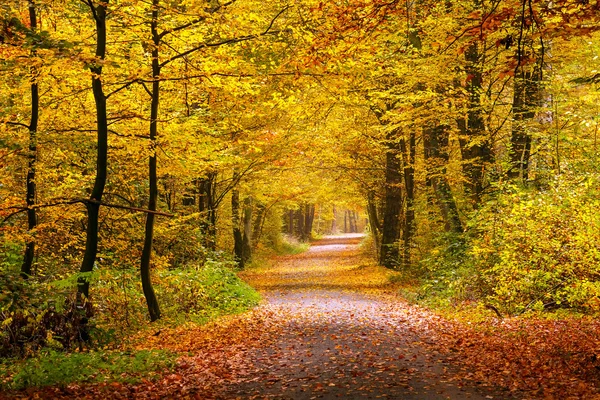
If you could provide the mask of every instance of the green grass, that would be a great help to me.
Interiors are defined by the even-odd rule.
[[[257,305],[260,301],[260,294],[239,278],[233,270],[216,264],[207,265],[197,270],[185,270],[165,271],[160,275],[161,286],[157,286],[157,292],[164,305],[164,313],[167,318],[173,319],[181,323],[190,320],[197,323],[204,323],[223,315],[241,313]]]
[[[274,250],[277,255],[293,255],[302,253],[306,251],[310,248],[310,244],[305,242],[300,242],[292,238],[285,238]]]
[[[139,382],[142,378],[149,379],[158,376],[159,372],[172,369],[178,356],[174,353],[162,350],[142,351],[121,352],[94,351],[82,353],[62,353],[54,351],[48,351],[28,360],[5,360],[0,366],[0,388],[18,390],[30,387],[57,386],[64,386],[73,383],[112,382],[123,382],[132,383]]]

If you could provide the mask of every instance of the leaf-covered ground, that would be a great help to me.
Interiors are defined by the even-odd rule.
[[[476,323],[452,321],[407,303],[395,296],[388,283],[388,271],[373,266],[359,251],[357,236],[319,240],[307,253],[275,258],[271,266],[245,272],[243,278],[263,291],[265,300],[260,307],[244,315],[228,317],[208,325],[183,327],[148,337],[137,347],[147,349],[168,349],[182,354],[175,368],[158,379],[137,384],[108,383],[51,388],[17,393],[16,397],[61,398],[106,398],[287,399],[384,398],[421,399],[598,398],[600,326],[595,320],[552,321],[525,319],[487,320]]]

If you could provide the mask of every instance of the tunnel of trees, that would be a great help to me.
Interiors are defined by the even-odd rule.
[[[600,213],[598,148],[600,59],[599,6],[596,1],[468,0],[437,2],[276,0],[188,1],[7,0],[0,7],[0,329],[34,329],[25,315],[36,312],[48,332],[73,321],[57,335],[64,349],[82,345],[94,327],[129,324],[200,306],[197,298],[181,300],[179,288],[206,268],[246,268],[256,254],[281,245],[285,237],[305,242],[318,235],[366,232],[370,250],[380,265],[424,281],[442,281],[463,288],[462,295],[486,304],[502,314],[517,315],[531,309],[570,308],[593,313],[600,307]],[[1,335],[0,355],[27,351],[18,338]]]

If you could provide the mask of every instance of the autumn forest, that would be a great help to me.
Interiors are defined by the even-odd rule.
[[[374,398],[595,398],[600,395],[600,148],[600,2],[593,0],[405,0],[221,0],[3,0],[0,9],[0,392],[11,398]]]

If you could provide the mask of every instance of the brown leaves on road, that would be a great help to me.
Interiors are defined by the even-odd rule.
[[[45,389],[20,394],[40,398],[145,398],[249,399],[253,398],[302,399],[324,398],[483,399],[496,398],[599,399],[600,365],[600,324],[593,320],[576,319],[560,321],[525,319],[488,320],[475,323],[450,320],[418,307],[410,305],[391,293],[387,277],[389,272],[374,266],[361,256],[355,239],[341,242],[323,240],[303,255],[276,258],[271,268],[243,272],[244,279],[264,290],[265,301],[260,307],[243,315],[228,317],[204,326],[184,326],[147,337],[138,348],[173,350],[182,353],[177,366],[157,380],[134,385],[111,383]]]

